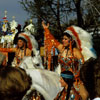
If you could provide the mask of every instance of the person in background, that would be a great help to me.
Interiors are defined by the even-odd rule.
[[[6,57],[1,51],[0,53],[0,68],[6,66],[7,64]]]
[[[83,82],[85,87],[86,87],[87,91],[88,91],[90,100],[100,100],[100,57],[96,58],[98,59],[91,58],[83,64],[81,69],[80,72],[80,77]]]
[[[18,26],[16,28],[18,31],[15,35],[13,42],[16,46],[17,44],[18,36],[21,32],[21,25],[19,23]]]
[[[30,25],[29,24],[27,21],[24,23],[23,30],[24,30],[26,26]]]
[[[26,34],[21,33],[20,35],[19,33],[18,39],[16,51],[14,60],[13,64],[14,62],[16,66],[19,66],[21,62],[22,61],[24,56],[31,56],[31,51],[28,47],[27,45],[28,41],[28,38]]]
[[[0,100],[45,100],[44,95],[38,91],[35,87],[33,89],[32,87],[33,81],[32,83],[32,78],[28,72],[27,74],[27,71],[19,67],[14,67],[6,65],[8,66],[0,68]],[[46,100],[48,100],[47,98]]]
[[[10,67],[8,66],[6,67],[2,67],[4,68],[0,69],[0,100],[22,100],[23,96],[26,94],[27,90],[29,90],[32,83],[31,80],[30,76],[26,74],[25,70],[23,70],[23,69],[10,66]]]

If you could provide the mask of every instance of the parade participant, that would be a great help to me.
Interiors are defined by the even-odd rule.
[[[61,77],[59,81],[60,81],[62,87],[64,87],[62,91],[59,93],[58,94],[56,98],[54,99],[57,100],[79,100],[80,97],[78,92],[74,90],[76,89],[74,88],[73,84],[74,80],[74,76],[72,72],[70,71],[64,71],[61,73]]]
[[[29,34],[34,34],[32,35],[36,36],[35,32],[35,28],[33,23],[32,20],[33,19],[30,19],[29,24],[30,25],[26,25],[26,28],[25,26],[24,31],[28,33]]]
[[[18,36],[21,32],[21,25],[19,23],[18,26],[16,28],[18,31],[15,35],[13,42],[16,46],[17,44]]]
[[[100,57],[96,59],[92,58],[91,58],[83,64],[81,69],[80,70],[80,78],[83,82],[85,87],[86,87],[87,91],[88,91],[90,100],[100,100]]]
[[[30,39],[28,35],[24,33],[21,33],[20,35],[19,33],[18,40],[16,48],[0,48],[0,51],[3,52],[15,52],[15,55],[13,63],[14,66],[18,67],[24,56],[31,56],[32,45]]]
[[[7,64],[6,60],[6,56],[2,53],[0,51],[0,68],[6,66]]]
[[[14,62],[16,66],[20,66],[19,65],[22,60],[24,56],[31,56],[31,51],[27,46],[27,42],[31,42],[27,40],[29,40],[29,39],[27,35],[22,33],[20,34],[19,34],[18,38],[17,47],[14,60],[13,64]]]
[[[22,100],[23,97],[26,93],[28,89],[30,89],[31,84],[31,80],[30,76],[26,74],[25,70],[24,70],[20,68],[11,67],[7,66],[8,67],[2,67],[4,68],[0,69],[0,100]]]
[[[0,100],[53,100],[59,91],[61,91],[61,86],[59,81],[60,77],[56,72],[40,69],[33,69],[35,68],[28,69],[24,69],[26,70],[19,68],[21,67],[16,67],[8,66],[6,67],[2,67],[4,68],[0,69]]]
[[[80,65],[84,63],[84,58],[81,52],[82,48],[81,47],[81,42],[78,36],[78,34],[74,29],[73,27],[68,27],[66,31],[63,34],[62,44],[60,43],[53,37],[48,28],[49,26],[49,24],[47,25],[44,24],[44,22],[42,22],[42,25],[45,31],[45,37],[46,39],[51,41],[51,42],[59,51],[60,52],[59,57],[59,62],[61,65],[61,71],[64,72],[62,71],[66,71],[68,70],[72,72],[75,78],[75,80],[74,84],[76,88],[77,92],[79,92],[81,96],[82,100],[87,100],[88,94],[84,86],[80,80],[79,76],[80,72]]]

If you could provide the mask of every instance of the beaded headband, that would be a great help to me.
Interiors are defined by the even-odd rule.
[[[75,77],[73,75],[63,74],[61,74],[61,77],[68,79],[73,79]]]

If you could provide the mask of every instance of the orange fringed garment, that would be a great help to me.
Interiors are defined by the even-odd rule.
[[[8,53],[10,52],[14,52],[15,50],[15,48],[0,48],[0,52],[2,52],[6,57],[6,61],[8,61]]]
[[[54,45],[56,48],[57,48],[60,43],[58,42],[50,32],[48,28],[45,28],[45,36],[44,34],[45,38],[45,42],[44,40],[45,46],[45,52],[47,57],[48,55],[48,70],[50,70],[51,66],[51,50]]]
[[[15,52],[15,48],[0,48],[0,52]]]

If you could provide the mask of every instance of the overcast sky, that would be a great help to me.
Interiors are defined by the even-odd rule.
[[[0,0],[0,21],[2,21],[2,19],[4,16],[4,11],[7,10],[7,18],[9,22],[12,21],[12,16],[13,16],[17,17],[14,19],[20,24],[24,24],[24,21],[29,18],[29,17],[28,13],[24,11],[22,7],[18,1],[21,1],[19,0]]]

